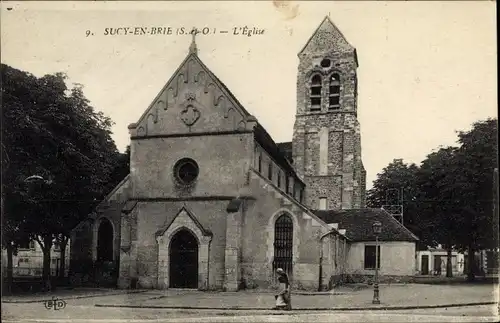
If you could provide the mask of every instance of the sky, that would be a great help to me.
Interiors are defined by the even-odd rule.
[[[250,1],[116,2],[17,2],[3,1],[1,8],[1,62],[38,76],[65,71],[70,82],[83,84],[85,94],[95,108],[114,120],[113,138],[122,152],[129,142],[128,125],[137,121],[188,53],[191,36],[175,34],[176,29],[208,28],[209,34],[197,36],[198,56],[228,87],[243,105],[268,131],[276,142],[291,141],[296,107],[297,54],[327,14],[352,45],[357,48],[359,64],[358,73],[358,118],[361,124],[362,156],[367,173],[367,188],[381,170],[396,158],[402,158],[405,162],[419,164],[433,149],[456,144],[458,130],[468,130],[473,122],[497,116],[496,10],[494,1],[411,1],[332,1],[318,2]],[[171,27],[173,34],[147,35],[106,35],[106,28],[128,27],[131,32],[136,27]],[[234,28],[246,27],[265,31],[254,36],[234,35]]]

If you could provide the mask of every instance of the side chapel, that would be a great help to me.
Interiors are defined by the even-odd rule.
[[[194,40],[185,59],[137,122],[129,125],[131,151],[129,175],[101,202],[94,215],[73,229],[71,249],[72,275],[75,282],[105,262],[111,265],[118,288],[189,288],[232,291],[244,288],[268,288],[275,284],[275,268],[282,268],[289,274],[294,288],[311,289],[328,288],[348,275],[372,276],[375,268],[375,238],[371,230],[373,221],[382,221],[383,229],[380,239],[379,268],[382,276],[412,276],[415,271],[415,236],[383,209],[365,209],[365,171],[361,157],[360,125],[357,119],[358,61],[356,51],[329,18],[325,18],[299,53],[296,116],[292,142],[276,143],[253,115],[249,113],[218,77],[203,63]],[[87,260],[92,266],[79,266]]]

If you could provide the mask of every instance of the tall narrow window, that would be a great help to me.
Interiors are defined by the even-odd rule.
[[[262,173],[262,155],[263,154],[259,153],[258,158],[258,172],[261,173]]]
[[[319,198],[319,210],[326,210],[327,208],[327,198],[322,197],[324,198]]]
[[[268,179],[271,180],[272,180],[273,175],[272,162],[273,161],[269,160],[268,169]]]
[[[357,97],[358,93],[358,81],[356,76],[354,79],[354,96]]]
[[[285,174],[285,192],[288,194],[290,191],[290,182],[289,175],[287,174]]]
[[[339,75],[336,73],[330,77],[329,86],[329,110],[338,110],[340,107],[340,79]]]
[[[258,168],[258,164],[259,150],[257,144],[255,144],[254,149],[254,168]]]
[[[275,223],[274,238],[274,254],[273,269],[282,268],[288,275],[292,275],[293,251],[293,223],[291,217],[287,214],[283,214],[277,219]]]
[[[278,188],[281,188],[281,170],[278,170],[277,179],[277,184]]]
[[[311,106],[310,111],[321,111],[321,99],[322,85],[322,81],[321,76],[316,74],[312,77],[310,91],[311,91],[310,96]]]

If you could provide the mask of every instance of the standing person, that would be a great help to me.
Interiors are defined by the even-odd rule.
[[[288,276],[281,268],[278,268],[276,272],[278,276],[278,280],[280,287],[280,293],[276,295],[275,294],[276,304],[276,309],[287,310],[291,310],[291,300],[290,285],[289,281]]]

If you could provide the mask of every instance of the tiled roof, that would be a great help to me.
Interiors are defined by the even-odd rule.
[[[313,213],[327,223],[339,223],[338,229],[346,229],[346,236],[353,241],[375,241],[375,236],[373,232],[372,225],[374,221],[380,221],[382,225],[382,231],[379,237],[379,241],[405,241],[414,242],[420,240],[416,236],[392,216],[383,209],[367,208],[363,209],[331,210],[313,210]]]

